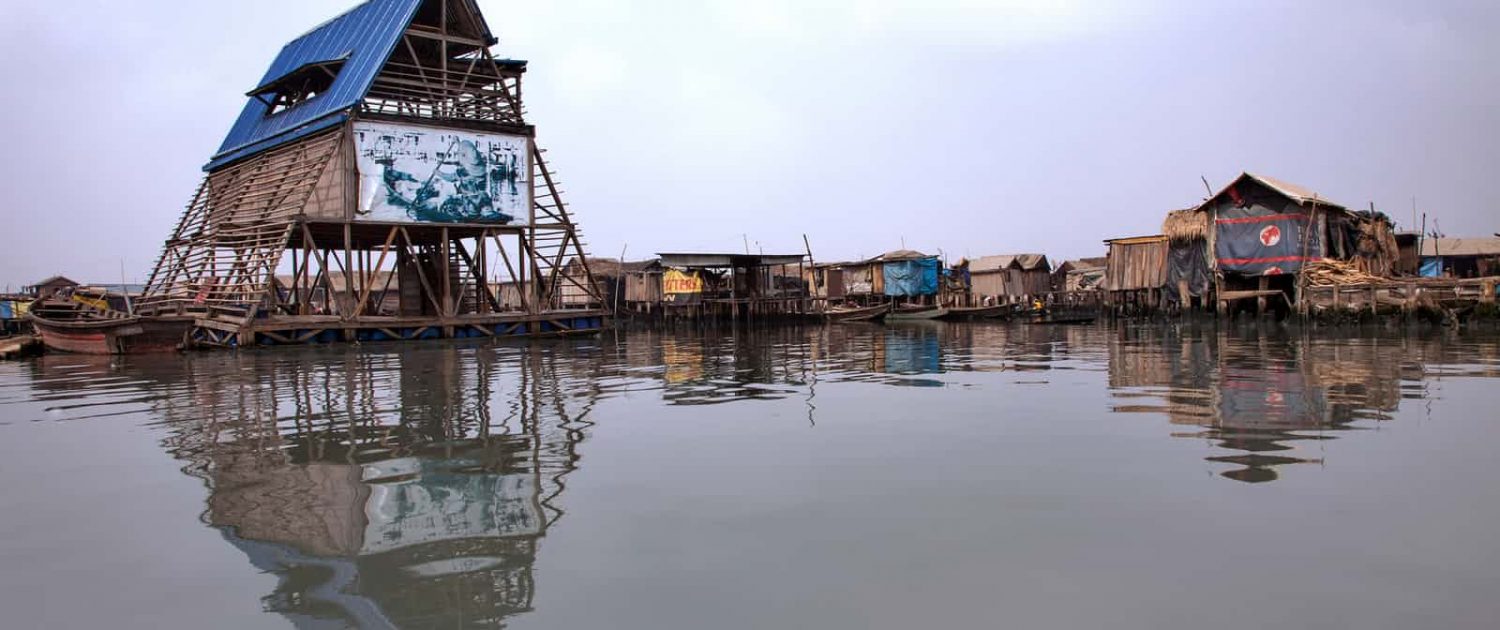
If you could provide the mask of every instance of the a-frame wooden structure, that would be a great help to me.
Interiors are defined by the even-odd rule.
[[[605,304],[587,268],[583,242],[526,119],[521,94],[526,62],[494,58],[489,50],[496,42],[473,0],[369,0],[287,44],[259,86],[250,92],[246,108],[206,170],[206,176],[167,241],[137,307],[142,316],[189,323],[192,342],[208,346],[592,332],[603,326]],[[375,220],[360,211],[373,194],[370,173],[360,173],[360,126],[376,123],[439,133],[505,136],[525,147],[526,165],[510,180],[523,186],[531,216],[446,220]]]

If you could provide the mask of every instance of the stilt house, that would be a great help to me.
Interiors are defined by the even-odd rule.
[[[1389,220],[1376,213],[1356,213],[1303,187],[1259,175],[1244,173],[1195,209],[1194,223],[1210,225],[1205,242],[1220,304],[1244,298],[1264,298],[1268,295],[1283,294],[1292,300],[1297,277],[1306,264],[1326,259],[1350,262],[1375,276],[1389,275],[1398,255]]]
[[[1500,237],[1481,237],[1477,238],[1424,238],[1421,245],[1421,275],[1427,277],[1441,277],[1470,278],[1500,275]]]
[[[1016,254],[984,256],[969,262],[971,290],[975,300],[982,303],[991,302],[1021,302],[1031,297],[1043,295],[1051,291],[1051,265],[1044,254]]]
[[[1166,261],[1168,254],[1168,238],[1162,234],[1107,240],[1108,252],[1104,288],[1109,292],[1111,304],[1117,307],[1126,306],[1149,308],[1160,304],[1160,294],[1166,283]]]

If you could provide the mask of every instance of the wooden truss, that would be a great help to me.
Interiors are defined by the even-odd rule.
[[[226,334],[265,317],[284,322],[293,336],[333,322],[380,327],[382,318],[398,318],[405,326],[391,336],[407,336],[423,322],[450,331],[466,317],[518,313],[539,316],[552,312],[604,307],[603,296],[589,269],[583,242],[541,151],[532,142],[532,222],[518,225],[378,223],[353,220],[358,191],[352,175],[339,180],[338,172],[353,173],[349,123],[237,162],[207,175],[164,245],[139,305],[142,314],[195,314]],[[496,60],[489,52],[482,21],[468,0],[427,0],[351,118],[404,121],[531,135],[521,102],[521,78],[525,63]],[[327,188],[343,189],[342,206],[331,213],[317,195]],[[509,280],[499,285],[491,281],[502,273]]]

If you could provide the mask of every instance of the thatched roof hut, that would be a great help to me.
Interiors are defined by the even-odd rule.
[[[1173,243],[1187,243],[1197,240],[1207,240],[1209,236],[1210,226],[1208,214],[1204,212],[1198,212],[1196,208],[1190,208],[1168,212],[1162,226],[1162,233]]]

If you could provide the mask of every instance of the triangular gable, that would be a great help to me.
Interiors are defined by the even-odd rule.
[[[1215,202],[1244,181],[1252,181],[1299,204],[1305,205],[1310,203],[1314,203],[1321,207],[1340,210],[1347,210],[1345,206],[1326,199],[1307,188],[1265,176],[1258,175],[1247,172],[1243,172],[1217,193],[1206,200],[1195,209],[1202,210]]]
[[[1044,254],[1014,254],[1012,255],[998,255],[982,256],[971,263],[971,272],[990,272],[1005,269],[1016,269],[1026,271],[1032,271],[1041,269],[1050,271],[1050,266]]]

